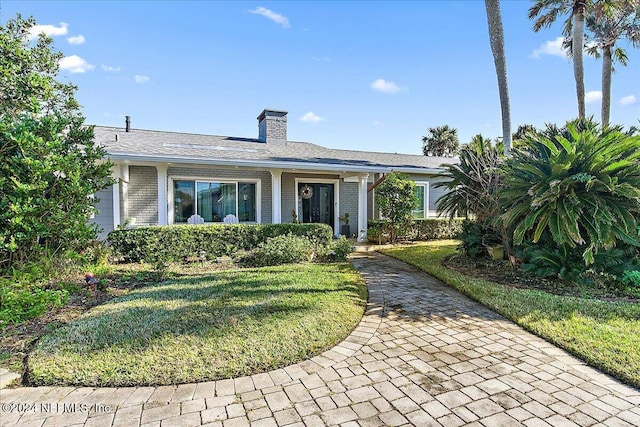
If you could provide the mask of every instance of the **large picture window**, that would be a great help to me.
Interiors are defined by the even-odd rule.
[[[224,218],[230,214],[236,216],[240,222],[256,222],[257,214],[257,198],[256,183],[240,182],[225,182],[182,180],[173,180],[174,202],[174,223],[186,223],[191,215],[198,215],[203,218],[205,222],[223,222]]]

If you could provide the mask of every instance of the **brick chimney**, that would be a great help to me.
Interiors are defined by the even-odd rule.
[[[265,109],[257,118],[259,125],[259,134],[258,138],[260,142],[271,143],[285,143],[287,140],[287,112],[275,110]]]

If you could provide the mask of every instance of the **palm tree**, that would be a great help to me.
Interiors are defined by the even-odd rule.
[[[459,141],[456,128],[451,128],[447,125],[437,127],[428,129],[429,135],[422,138],[423,144],[423,152],[425,156],[451,157],[458,152],[459,145]]]
[[[486,138],[481,134],[475,134],[472,138],[468,145],[463,148],[467,148],[475,152],[476,154],[481,155],[487,151],[488,149],[492,148],[492,142],[490,138]]]
[[[617,61],[626,67],[628,59],[625,50],[616,46],[617,41],[623,38],[629,41],[633,47],[640,46],[640,0],[619,0],[615,2],[606,1],[598,2],[596,6],[596,13],[588,17],[586,21],[587,28],[593,33],[595,44],[589,52],[597,56],[601,53],[603,58],[602,71],[602,102],[601,121],[603,125],[608,125],[610,117],[611,91],[611,80],[613,69],[613,62]]]
[[[570,14],[564,25],[563,34],[565,37],[565,46],[571,46],[571,55],[573,59],[574,69],[574,76],[576,83],[576,90],[578,105],[578,118],[585,119],[585,100],[584,77],[583,56],[585,17],[587,10],[592,4],[592,0],[536,0],[536,3],[529,9],[528,16],[529,19],[535,19],[533,28],[536,33],[543,27],[550,27],[555,21],[558,15],[563,15]]]
[[[485,0],[485,4],[489,31],[491,49],[493,54],[497,77],[501,107],[504,153],[508,156],[511,149],[511,129],[510,106],[507,79],[503,29],[501,17],[499,0]]]

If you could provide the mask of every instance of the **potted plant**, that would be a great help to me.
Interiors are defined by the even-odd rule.
[[[348,237],[351,235],[350,230],[349,222],[349,218],[350,214],[346,211],[343,215],[338,218],[340,222],[342,222],[340,234],[345,236]]]

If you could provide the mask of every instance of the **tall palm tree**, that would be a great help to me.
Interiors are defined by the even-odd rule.
[[[505,155],[509,155],[511,148],[511,125],[509,96],[507,80],[506,63],[504,44],[504,37],[501,17],[499,0],[485,0],[485,4],[489,31],[491,49],[493,54],[497,76],[502,118],[502,124],[504,151]]]
[[[624,49],[615,45],[621,39],[625,39],[631,43],[634,48],[640,46],[640,0],[627,0],[607,1],[597,2],[595,13],[587,18],[586,23],[587,27],[593,35],[595,44],[589,51],[597,56],[601,54],[603,58],[602,71],[602,98],[601,121],[603,125],[609,125],[611,98],[611,80],[613,69],[613,62],[616,61],[623,65],[627,65],[628,58]]]
[[[459,141],[456,128],[452,128],[447,125],[437,127],[428,129],[429,135],[423,137],[423,152],[425,156],[429,156],[450,157],[457,153],[459,148]]]
[[[535,19],[533,27],[534,31],[536,32],[545,27],[550,27],[555,21],[558,15],[570,15],[564,24],[563,34],[567,42],[564,46],[571,46],[571,54],[574,66],[574,76],[576,84],[576,92],[578,104],[578,118],[585,119],[585,100],[584,77],[583,56],[584,38],[585,18],[588,8],[592,5],[592,0],[536,0],[535,4],[529,9],[528,15],[529,19]]]

